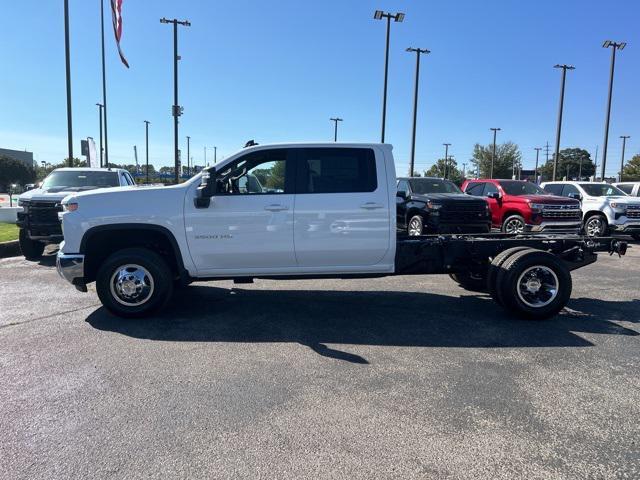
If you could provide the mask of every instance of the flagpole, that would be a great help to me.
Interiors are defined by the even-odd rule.
[[[104,0],[100,0],[101,14],[101,39],[102,61],[102,80],[103,102],[104,128],[104,143],[105,165],[108,169],[109,165],[108,142],[107,110],[106,83],[105,52],[104,22]]]

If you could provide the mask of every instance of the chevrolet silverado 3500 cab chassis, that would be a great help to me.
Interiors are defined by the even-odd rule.
[[[120,317],[141,317],[161,308],[170,299],[175,285],[198,280],[232,279],[238,283],[249,283],[255,279],[365,278],[396,275],[448,274],[465,289],[487,290],[498,303],[521,317],[536,319],[552,317],[566,305],[572,292],[571,271],[594,262],[598,252],[625,254],[627,243],[615,239],[574,236],[482,234],[484,235],[396,236],[396,176],[390,144],[274,144],[248,148],[182,184],[169,187],[141,189],[110,189],[71,195],[63,200],[62,218],[64,237],[56,262],[60,275],[84,292],[88,283],[95,281],[98,296],[105,307]]]

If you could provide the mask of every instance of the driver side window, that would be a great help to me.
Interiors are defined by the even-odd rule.
[[[266,150],[252,153],[242,157],[219,172],[216,177],[217,185],[217,192],[222,195],[279,194],[285,192],[286,154],[285,150]]]

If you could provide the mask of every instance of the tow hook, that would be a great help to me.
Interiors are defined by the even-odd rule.
[[[609,253],[611,257],[614,253],[617,253],[619,257],[620,257],[626,254],[627,250],[628,243],[625,241],[617,240],[613,240],[611,243],[611,247]]]

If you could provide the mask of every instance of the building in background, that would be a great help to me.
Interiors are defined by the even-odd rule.
[[[33,152],[13,150],[9,149],[0,148],[0,157],[6,157],[14,159],[24,163],[24,164],[30,168],[35,168],[33,156]]]

